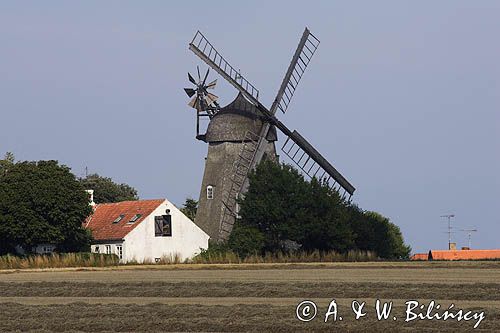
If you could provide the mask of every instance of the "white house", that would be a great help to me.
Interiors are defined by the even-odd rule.
[[[91,246],[91,252],[98,253],[117,254],[121,262],[125,263],[130,261],[145,262],[157,262],[163,257],[170,257],[177,256],[182,260],[192,257],[199,253],[201,249],[207,249],[209,236],[170,202],[165,199],[151,200],[128,201],[105,204],[98,204],[94,206],[94,213],[85,221],[84,226],[92,231],[94,240]]]

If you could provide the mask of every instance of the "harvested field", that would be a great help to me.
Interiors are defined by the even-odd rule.
[[[445,309],[453,302],[457,309],[485,312],[485,317],[478,327],[479,331],[500,331],[500,262],[404,263],[367,263],[238,265],[194,265],[138,267],[122,267],[107,269],[87,270],[23,271],[0,274],[0,331],[73,332],[143,332],[166,331],[248,331],[275,332],[330,331],[334,330],[375,332],[380,331],[470,331],[476,321],[436,320],[417,320],[405,323],[405,301],[416,300],[426,305],[433,299]],[[309,322],[300,322],[295,315],[296,305],[305,298],[318,304],[318,317]],[[378,321],[375,317],[375,300],[394,301],[390,319]],[[324,316],[332,298],[336,300],[342,320],[324,322]],[[351,305],[352,300],[365,301],[366,316],[355,321]],[[395,315],[398,320],[389,320]]]
[[[397,298],[414,299],[419,298],[430,299],[434,298],[443,299],[468,300],[475,299],[500,301],[499,285],[494,283],[462,284],[426,284],[424,289],[422,284],[408,283],[404,284],[376,282],[372,283],[364,282],[296,282],[292,281],[280,282],[236,282],[232,281],[220,282],[171,282],[162,281],[154,282],[109,283],[99,282],[80,283],[76,282],[44,282],[0,283],[1,297],[125,297],[291,297],[317,297],[334,296],[338,298]]]

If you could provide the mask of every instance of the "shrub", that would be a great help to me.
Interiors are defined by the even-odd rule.
[[[230,236],[228,242],[228,247],[242,258],[248,257],[250,255],[260,255],[263,249],[265,237],[257,228],[246,225],[240,223],[236,223]]]

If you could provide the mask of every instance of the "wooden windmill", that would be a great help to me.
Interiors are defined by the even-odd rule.
[[[307,140],[296,131],[292,131],[276,118],[276,110],[286,112],[296,89],[307,67],[319,45],[319,40],[306,28],[276,96],[270,108],[265,107],[259,100],[259,90],[226,61],[202,33],[198,31],[189,45],[190,50],[206,63],[240,92],[235,100],[225,107],[219,107],[216,96],[207,92],[210,84],[205,85],[208,74],[197,82],[189,75],[190,81],[197,85],[197,89],[186,90],[187,94],[194,99],[189,104],[197,110],[198,125],[200,117],[208,116],[210,120],[206,133],[201,135],[197,125],[197,138],[209,144],[201,190],[198,210],[195,222],[216,241],[225,241],[231,233],[238,211],[237,198],[246,192],[248,185],[248,173],[264,159],[276,159],[275,141],[277,141],[276,128],[287,137],[281,149],[298,167],[305,175],[325,181],[332,187],[336,188],[342,195],[350,199],[355,189]]]

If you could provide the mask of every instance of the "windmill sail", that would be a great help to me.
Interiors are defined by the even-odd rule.
[[[306,27],[301,38],[285,75],[279,90],[269,112],[271,116],[275,115],[277,109],[280,109],[283,113],[286,111],[297,86],[304,73],[306,68],[319,45],[320,41],[315,36],[311,34],[308,28]],[[265,140],[261,140],[258,145],[252,167],[255,167],[263,158],[265,151]],[[260,135],[261,138],[266,138],[270,128],[270,124],[265,124],[262,129]]]
[[[241,92],[253,103],[258,103],[258,99],[259,91],[232,66],[225,60],[205,37],[199,30],[191,42],[188,47],[199,57],[215,70],[237,89]]]
[[[315,177],[321,181],[325,181],[334,189],[337,183],[339,186],[338,190],[343,187],[344,193],[348,193],[350,197],[354,193],[355,189],[319,152],[304,138],[295,130],[294,130],[284,143],[281,149],[303,172],[311,178]]]
[[[270,111],[274,114],[276,109],[280,109],[284,113],[285,113],[301,78],[307,66],[311,60],[320,43],[320,41],[310,32],[308,28],[305,28],[302,36],[295,53],[292,59]]]

